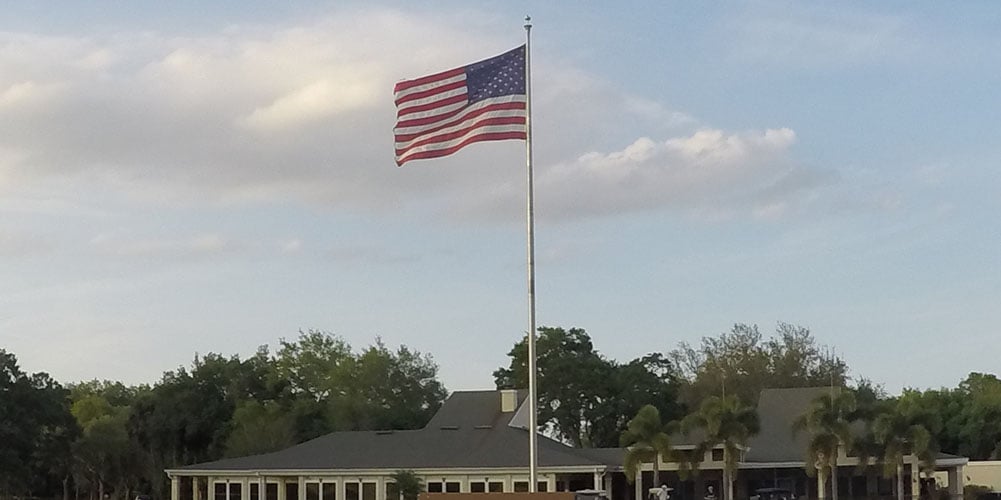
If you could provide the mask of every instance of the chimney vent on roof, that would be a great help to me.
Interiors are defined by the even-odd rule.
[[[505,389],[500,391],[501,395],[501,412],[507,413],[516,411],[517,407],[517,391],[513,389]]]

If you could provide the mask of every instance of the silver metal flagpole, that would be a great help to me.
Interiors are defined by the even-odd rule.
[[[536,334],[535,301],[534,224],[534,196],[531,105],[531,18],[526,15],[524,27],[526,31],[525,78],[526,90],[526,152],[527,174],[527,242],[528,295],[529,305],[528,352],[529,416],[529,491],[533,493],[537,492],[537,468],[538,462],[537,449],[538,445],[537,428]]]

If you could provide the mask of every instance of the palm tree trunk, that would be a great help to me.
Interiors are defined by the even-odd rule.
[[[726,465],[724,465],[724,472],[726,484],[726,500],[734,500],[734,472]]]
[[[837,462],[836,458],[832,461],[830,478],[831,484],[831,500],[838,500],[839,497],[838,492],[838,479]]]
[[[897,500],[904,500],[903,481],[903,464],[898,462],[897,466],[896,481],[897,496]]]

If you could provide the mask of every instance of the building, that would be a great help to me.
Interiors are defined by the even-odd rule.
[[[429,492],[528,492],[528,407],[523,390],[454,392],[424,428],[416,430],[335,432],[277,452],[197,464],[165,471],[171,480],[171,500],[398,500],[392,474],[405,469],[421,477]],[[736,499],[747,498],[759,487],[782,487],[805,499],[827,498],[830,486],[818,489],[818,480],[805,474],[806,436],[793,436],[791,424],[817,396],[824,394],[825,388],[799,388],[795,389],[766,389],[760,396],[758,410],[762,426],[761,433],[750,441],[741,458],[735,486]],[[577,449],[540,435],[538,455],[539,491],[603,490],[611,500],[633,500],[645,498],[644,492],[655,486],[651,464],[646,464],[641,479],[630,486],[623,471],[624,448]],[[706,452],[698,474],[691,477],[679,473],[680,463],[660,460],[661,480],[675,489],[671,497],[678,500],[701,500],[709,487],[721,492],[722,448]],[[839,489],[853,496],[888,495],[893,481],[855,473],[858,459],[842,452]],[[964,458],[942,455],[936,465],[948,478],[949,490],[962,492]],[[921,491],[916,459],[907,456],[906,478],[907,492]],[[678,450],[693,450],[696,444],[677,435],[674,446]]]

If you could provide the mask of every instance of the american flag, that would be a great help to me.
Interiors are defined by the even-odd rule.
[[[527,139],[527,100],[525,70],[526,49],[524,45],[497,56],[449,71],[397,83],[394,90],[397,109],[397,122],[394,128],[397,165],[403,165],[406,161],[447,156],[474,142],[513,139]]]

